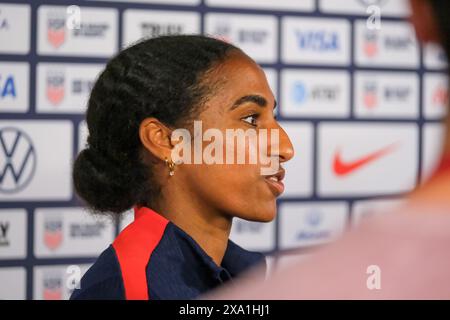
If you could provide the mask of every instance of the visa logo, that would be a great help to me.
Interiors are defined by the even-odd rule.
[[[11,75],[7,76],[5,80],[0,74],[0,98],[4,98],[8,96],[14,97],[15,99],[16,95],[16,88],[13,76]]]
[[[339,38],[338,34],[334,32],[316,31],[306,31],[304,32],[296,30],[295,34],[297,39],[298,45],[301,49],[317,51],[335,51],[339,50]]]

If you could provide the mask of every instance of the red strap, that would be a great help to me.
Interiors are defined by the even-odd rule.
[[[146,207],[134,207],[135,220],[122,231],[115,240],[113,244],[119,263],[121,269],[125,292],[125,296],[127,300],[149,300],[146,272],[146,267],[148,264],[152,253],[162,238],[165,229],[169,221],[165,218],[154,211]]]

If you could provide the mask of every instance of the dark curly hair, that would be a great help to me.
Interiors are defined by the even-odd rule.
[[[151,202],[160,195],[160,188],[152,179],[151,167],[143,161],[139,130],[141,122],[148,117],[154,117],[169,127],[181,126],[197,115],[209,95],[213,93],[215,87],[210,81],[206,81],[208,72],[213,70],[225,60],[231,51],[240,50],[228,43],[216,39],[198,35],[177,35],[160,37],[141,41],[123,50],[109,61],[92,89],[88,103],[86,118],[89,135],[86,148],[79,153],[73,165],[73,181],[76,192],[86,203],[89,210],[94,213],[120,214],[135,205],[144,206],[151,206]]]

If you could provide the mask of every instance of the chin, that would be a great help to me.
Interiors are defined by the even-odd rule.
[[[276,215],[274,213],[273,215],[261,217],[261,218],[257,220],[257,222],[266,223],[270,222],[274,220]]]
[[[264,208],[262,208],[250,216],[249,216],[245,218],[244,219],[257,222],[270,222],[274,220],[276,216],[277,212],[276,203],[273,205],[271,204]]]

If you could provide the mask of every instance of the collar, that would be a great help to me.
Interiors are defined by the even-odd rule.
[[[208,268],[210,270],[213,277],[221,282],[224,282],[238,276],[252,267],[258,264],[263,264],[265,269],[265,257],[262,253],[249,251],[244,249],[229,239],[221,265],[217,265],[214,261],[200,246],[193,238],[180,228],[172,223],[178,231],[177,233],[188,243],[193,251]]]
[[[214,278],[222,282],[226,281],[239,275],[255,265],[264,263],[265,267],[265,257],[262,253],[249,251],[244,249],[232,241],[228,239],[227,247],[221,264],[219,267],[212,259],[189,234],[164,217],[148,207],[142,207],[134,206],[134,212],[135,220],[137,220],[144,215],[148,215],[148,219],[149,215],[153,223],[158,224],[169,222],[175,228],[177,235],[181,237],[189,246],[193,251],[207,267],[211,272]]]

